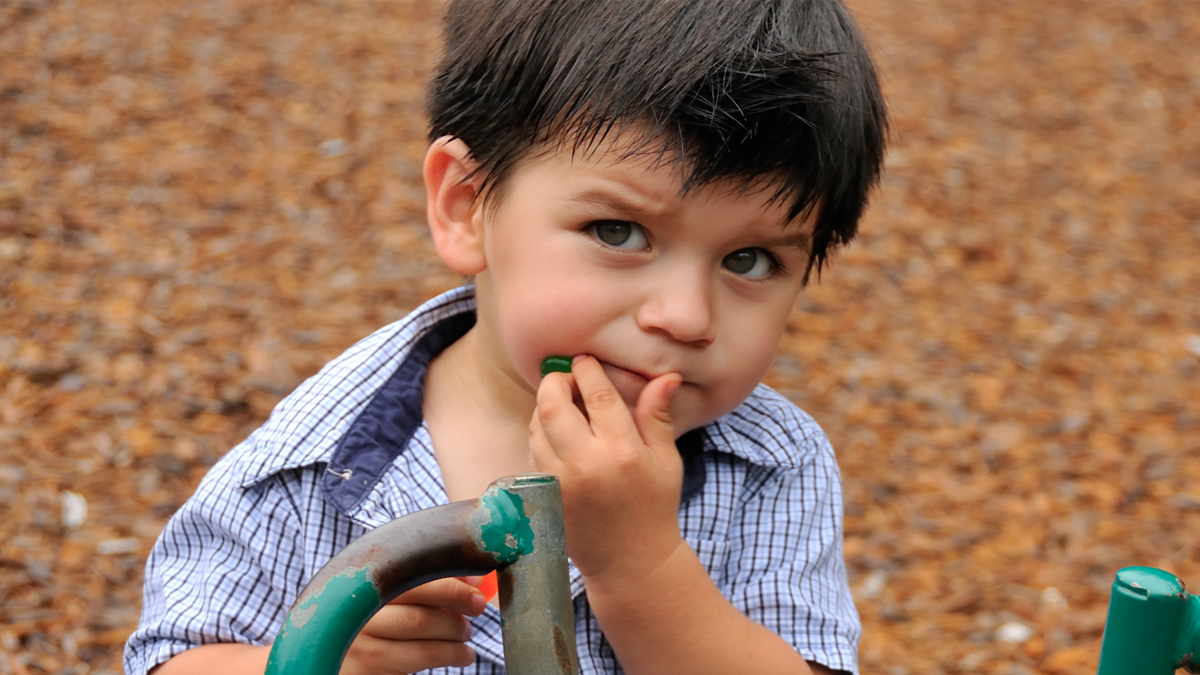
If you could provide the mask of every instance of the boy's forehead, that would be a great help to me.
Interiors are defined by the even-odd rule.
[[[788,195],[781,190],[783,177],[769,174],[747,177],[718,178],[703,184],[689,184],[687,180],[691,167],[681,151],[664,139],[651,137],[640,130],[626,130],[602,138],[585,141],[570,139],[542,145],[518,165],[517,171],[539,164],[553,172],[567,171],[576,188],[566,197],[574,201],[656,215],[669,212],[684,200],[711,201],[732,199],[763,212],[764,218],[792,233],[801,229],[807,230],[811,220],[806,212],[788,220]]]

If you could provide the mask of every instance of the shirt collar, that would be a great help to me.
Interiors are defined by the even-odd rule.
[[[421,338],[445,320],[463,314],[474,316],[475,303],[473,286],[467,285],[442,294],[423,304],[404,318],[377,331],[353,346],[321,369],[278,404],[267,421],[228,457],[237,460],[240,470],[240,485],[248,487],[280,471],[328,462],[341,441],[377,394],[406,362]]]

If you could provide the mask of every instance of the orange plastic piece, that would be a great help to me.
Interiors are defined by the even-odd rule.
[[[497,573],[493,571],[483,577],[480,589],[489,602],[498,593],[498,586]]]

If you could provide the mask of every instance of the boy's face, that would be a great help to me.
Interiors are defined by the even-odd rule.
[[[481,245],[487,268],[477,275],[479,344],[501,379],[533,393],[540,382],[540,364],[547,355],[595,355],[631,410],[648,379],[674,371],[684,378],[671,407],[676,435],[716,419],[741,404],[767,371],[798,292],[807,262],[810,222],[786,221],[786,205],[770,202],[773,185],[740,192],[732,182],[717,182],[681,195],[681,176],[676,165],[655,165],[653,155],[621,159],[621,147],[602,145],[591,153],[551,152],[525,160],[508,179],[499,203],[474,210],[473,221],[483,234]]]

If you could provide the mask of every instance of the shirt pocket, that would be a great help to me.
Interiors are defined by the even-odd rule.
[[[686,543],[691,547],[710,576],[719,588],[723,588],[726,574],[726,568],[729,556],[729,547],[728,542],[724,541],[701,539],[685,536]]]

